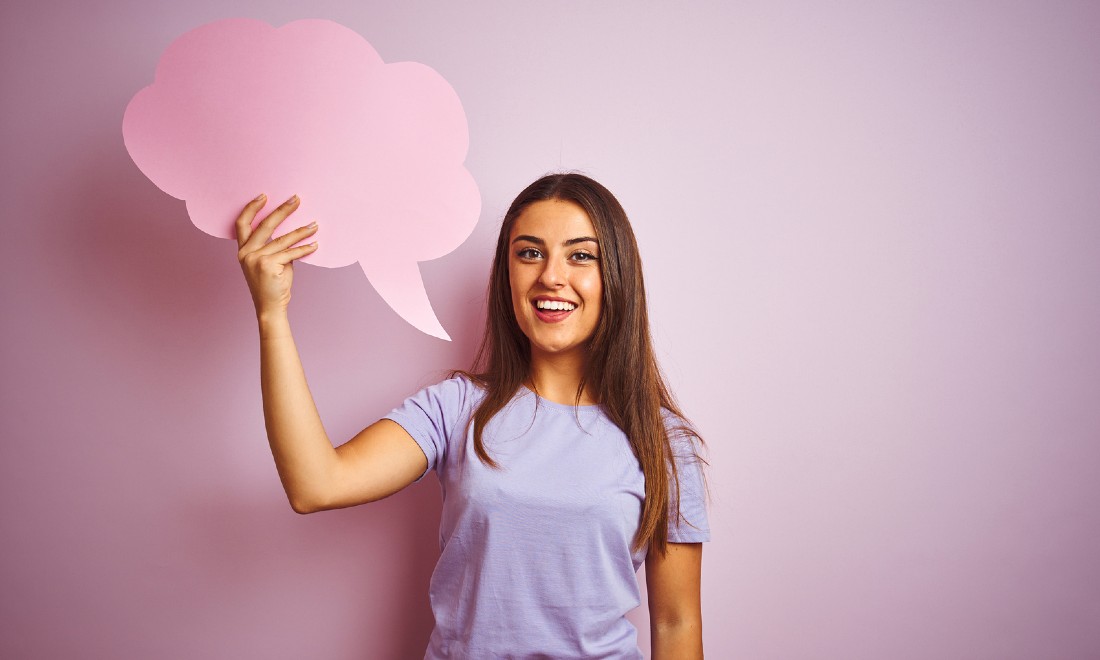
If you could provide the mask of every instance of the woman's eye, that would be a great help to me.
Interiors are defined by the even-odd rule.
[[[578,261],[585,262],[598,260],[596,256],[592,254],[584,252],[578,252],[573,255],[573,258]]]
[[[522,249],[518,253],[518,257],[526,259],[537,259],[540,255],[539,251],[531,247]]]

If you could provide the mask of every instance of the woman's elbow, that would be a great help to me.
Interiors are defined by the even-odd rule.
[[[651,631],[652,659],[657,660],[671,659],[676,660],[703,659],[702,626],[700,619],[676,619],[665,621],[651,621]]]
[[[702,633],[702,622],[700,618],[694,617],[687,617],[664,620],[655,620],[651,622],[651,634],[658,636],[681,638],[697,638],[701,639]]]
[[[333,507],[317,496],[306,493],[300,493],[287,491],[287,495],[290,506],[295,513],[303,515],[327,510]]]
[[[295,513],[303,515],[313,513],[322,510],[308,502],[292,498],[290,501],[290,506]]]

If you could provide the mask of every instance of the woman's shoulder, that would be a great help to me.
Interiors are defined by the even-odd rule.
[[[431,384],[424,386],[408,397],[407,402],[418,402],[422,405],[427,404],[446,410],[457,411],[474,405],[484,397],[485,389],[468,373],[455,371],[450,373],[443,379]]]
[[[412,428],[419,430],[424,437],[434,437],[441,432],[443,437],[449,437],[452,432],[464,428],[467,421],[484,397],[484,391],[467,375],[454,372],[443,379],[421,388],[410,395],[386,416],[402,425],[408,430]]]
[[[694,436],[698,434],[689,420],[685,417],[663,406],[661,408],[661,415],[666,429],[670,436]]]
[[[485,387],[479,383],[474,375],[463,371],[450,371],[443,379],[425,387],[421,391],[430,391],[450,398],[465,399],[485,394]]]
[[[684,416],[662,406],[661,413],[670,444],[677,456],[691,455],[698,455],[702,442],[701,437],[692,423]]]

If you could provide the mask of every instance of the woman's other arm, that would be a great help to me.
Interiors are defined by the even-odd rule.
[[[668,543],[667,552],[663,557],[651,551],[646,558],[646,578],[650,618],[652,660],[702,659],[703,655],[700,586],[702,543]]]
[[[402,427],[388,419],[376,422],[340,448],[332,448],[311,395],[289,323],[288,313],[294,261],[317,250],[316,243],[293,247],[316,232],[316,223],[295,230],[275,240],[269,240],[278,225],[298,207],[297,196],[282,204],[253,229],[253,220],[267,199],[262,195],[244,208],[236,223],[239,249],[238,258],[254,301],[259,328],[261,356],[261,384],[265,422],[270,446],[282,484],[294,511],[304,513],[349,506],[380,499],[398,491],[414,481],[428,466],[424,453]]]

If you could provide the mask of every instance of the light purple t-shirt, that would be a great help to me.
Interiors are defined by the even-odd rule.
[[[485,393],[465,377],[455,377],[419,391],[386,416],[401,425],[419,444],[439,478],[444,499],[440,532],[441,555],[430,582],[430,600],[436,622],[425,658],[640,658],[635,627],[623,616],[640,604],[636,571],[645,558],[645,551],[632,554],[630,546],[639,523],[644,494],[644,476],[624,434],[597,406],[567,406],[549,401],[524,388],[489,422],[483,437],[485,448],[503,469],[488,468],[475,454],[470,419]],[[681,510],[687,521],[676,527],[670,515],[669,542],[709,541],[701,472],[688,441],[674,438],[681,484]]]

